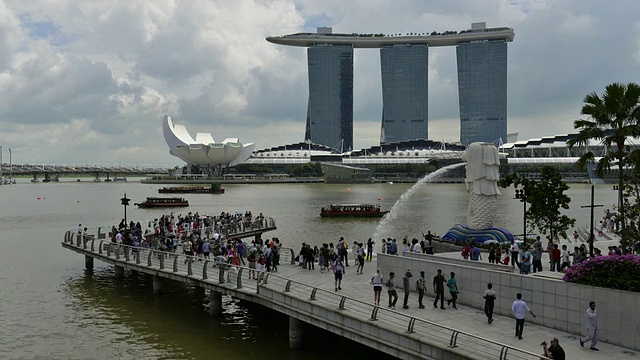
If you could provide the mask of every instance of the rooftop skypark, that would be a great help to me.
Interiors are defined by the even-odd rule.
[[[397,34],[344,34],[332,33],[332,27],[319,27],[317,33],[299,33],[281,36],[266,37],[266,40],[273,43],[284,45],[306,47],[320,44],[351,45],[355,48],[380,48],[385,45],[402,44],[426,44],[431,47],[436,46],[454,46],[463,42],[495,40],[504,40],[511,43],[515,35],[513,29],[508,27],[486,28],[472,24],[472,29],[457,31],[432,32]]]

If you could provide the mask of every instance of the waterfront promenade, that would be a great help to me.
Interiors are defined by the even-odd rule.
[[[287,249],[283,252],[282,263],[277,273],[263,273],[258,280],[247,280],[247,268],[240,267],[220,272],[221,267],[213,261],[185,261],[184,255],[162,254],[146,250],[133,252],[129,247],[112,245],[110,241],[89,238],[85,241],[74,237],[73,230],[66,234],[63,247],[84,254],[88,268],[92,267],[94,258],[115,265],[115,276],[124,276],[124,269],[153,275],[154,292],[162,293],[162,281],[169,279],[189,283],[212,292],[210,310],[213,314],[222,312],[220,297],[225,294],[263,305],[290,316],[290,345],[299,345],[303,336],[305,323],[309,323],[393,355],[405,358],[439,359],[444,358],[493,359],[538,359],[541,352],[540,342],[556,336],[570,358],[590,359],[617,358],[636,358],[626,353],[636,352],[621,347],[600,343],[600,353],[579,347],[576,335],[528,323],[524,331],[524,340],[514,338],[514,319],[496,314],[494,324],[488,325],[481,309],[459,305],[457,310],[442,310],[429,307],[423,310],[417,308],[417,293],[410,296],[410,309],[393,311],[386,308],[386,291],[379,308],[373,305],[373,294],[369,280],[378,265],[376,260],[366,263],[365,275],[356,274],[353,263],[347,270],[342,285],[343,290],[334,292],[333,274],[307,270],[289,263],[294,251]],[[398,273],[396,284],[401,283],[402,274]],[[433,300],[428,296],[425,300],[427,305]],[[428,273],[428,285],[433,275]],[[420,269],[413,269],[416,277]],[[427,295],[433,295],[429,288]]]

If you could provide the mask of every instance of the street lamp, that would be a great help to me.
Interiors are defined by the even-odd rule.
[[[590,208],[590,223],[591,221],[590,228],[589,247],[590,257],[592,257],[593,259],[594,253],[594,237],[595,239],[594,230],[594,208],[597,207],[601,207],[604,205],[595,205],[594,202],[594,186],[592,182],[591,187],[591,201],[590,205],[585,206],[581,206],[581,208]]]
[[[516,189],[515,191],[515,195],[514,199],[520,199],[523,203],[523,241],[526,245],[526,237],[527,233],[526,222],[526,193],[524,188],[522,189]]]
[[[128,205],[129,207],[129,201],[132,200],[126,197],[126,193],[124,193],[124,197],[122,198],[121,199],[121,204],[123,205],[124,211],[124,215],[125,225],[126,227],[127,221],[127,214],[126,209]]]
[[[613,185],[612,190],[617,191],[617,211],[620,212],[621,210],[621,190],[619,186],[620,185]]]

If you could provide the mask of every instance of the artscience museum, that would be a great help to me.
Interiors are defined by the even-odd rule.
[[[195,139],[192,138],[184,125],[173,124],[171,116],[165,115],[163,119],[163,134],[166,142],[169,147],[170,154],[180,158],[188,164],[198,166],[202,171],[211,174],[220,174],[225,167],[232,167],[246,161],[252,154],[255,148],[254,143],[243,144],[236,138],[226,138],[220,143],[215,142],[211,133],[197,133]]]

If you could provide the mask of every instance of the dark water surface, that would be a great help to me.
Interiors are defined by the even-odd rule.
[[[178,284],[169,285],[167,293],[161,296],[153,296],[150,282],[142,275],[134,276],[125,271],[125,279],[116,279],[110,266],[97,261],[93,272],[84,271],[84,257],[60,246],[65,230],[76,228],[79,222],[88,227],[104,226],[118,223],[124,217],[120,199],[125,191],[132,202],[140,202],[147,196],[157,196],[158,185],[146,185],[135,181],[112,183],[76,182],[34,183],[24,180],[11,186],[0,186],[0,295],[0,359],[327,359],[387,358],[382,354],[319,329],[309,328],[305,333],[305,347],[300,350],[288,349],[288,317],[266,309],[225,296],[224,313],[221,317],[210,317],[203,307],[203,298],[191,288]],[[275,219],[279,229],[265,235],[279,237],[284,244],[297,249],[302,242],[317,244],[334,241],[343,235],[348,241],[366,241],[375,231],[379,219],[320,219],[320,207],[333,203],[378,203],[388,210],[412,184],[331,185],[319,184],[276,185],[227,185],[224,195],[184,194],[192,206],[177,211],[212,214],[249,210],[256,215],[260,212]],[[419,237],[421,231],[429,230],[441,234],[457,222],[465,222],[467,197],[463,184],[425,184],[404,201],[394,219],[380,234],[386,237]],[[513,199],[513,190],[505,190],[499,201],[498,226],[522,232],[522,204]],[[588,226],[589,211],[579,206],[589,204],[590,194],[588,185],[572,185],[569,194],[573,200],[569,215],[578,219],[578,227]],[[128,220],[146,222],[163,214],[164,210],[128,207]],[[607,184],[597,188],[596,202],[610,208],[616,203],[616,194]]]

